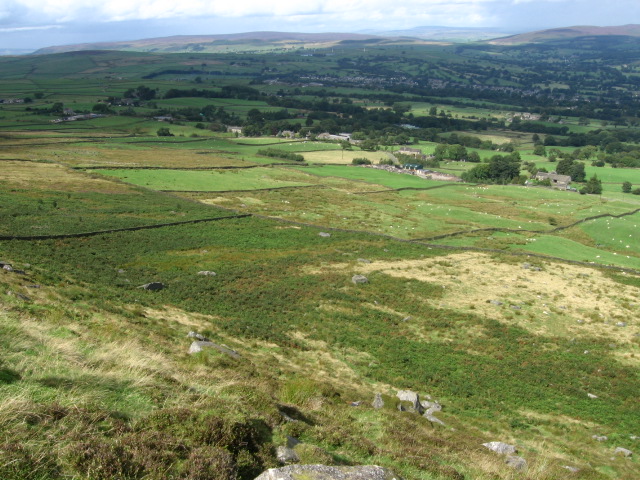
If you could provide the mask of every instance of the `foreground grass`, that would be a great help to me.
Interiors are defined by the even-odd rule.
[[[629,446],[629,436],[637,430],[637,370],[628,363],[639,347],[633,337],[618,338],[614,349],[609,338],[599,336],[597,318],[584,317],[579,304],[567,296],[568,317],[587,319],[594,327],[570,338],[571,331],[543,330],[534,306],[503,311],[498,317],[481,313],[497,292],[490,287],[473,302],[460,304],[446,294],[459,259],[421,247],[354,234],[334,233],[329,239],[317,236],[317,230],[289,228],[269,221],[248,218],[214,226],[200,225],[52,242],[2,242],[3,253],[18,266],[29,263],[27,278],[7,272],[2,275],[3,288],[33,299],[3,295],[4,383],[1,388],[8,445],[28,441],[20,456],[49,469],[40,479],[64,474],[87,478],[109,478],[121,471],[105,470],[120,445],[138,445],[118,468],[131,468],[123,478],[140,478],[169,463],[177,476],[186,475],[202,448],[222,446],[228,454],[215,457],[245,478],[274,463],[273,448],[290,433],[314,449],[309,461],[385,464],[412,478],[508,478],[512,474],[478,444],[497,439],[517,443],[537,478],[556,478],[563,461],[581,466],[583,478],[603,478],[596,468],[610,469],[617,478],[632,478],[636,460],[608,461],[613,446]],[[441,418],[456,430],[436,429],[423,419],[396,411],[392,396],[400,388],[411,388],[439,399],[446,406]],[[247,425],[248,447],[237,447],[234,440],[210,439],[181,428],[215,419],[223,425]],[[196,330],[239,351],[243,357],[236,361],[216,353],[188,357],[186,331]],[[388,407],[379,413],[366,406],[376,391],[385,393]],[[165,282],[167,288],[154,294],[135,287],[152,280]],[[300,424],[287,424],[277,410],[286,407],[305,420]],[[183,415],[183,426],[166,426],[161,415]],[[350,282],[351,274],[367,273],[370,283],[356,287]],[[522,267],[505,259],[487,261],[521,273]],[[609,444],[593,443],[589,437],[596,432],[609,435]],[[532,292],[549,279],[528,277]],[[46,435],[59,439],[54,450],[43,445]],[[217,271],[215,278],[195,275],[203,269]],[[638,289],[631,286],[623,301],[631,302]],[[422,275],[411,274],[406,261],[413,261]],[[582,296],[594,289],[589,283],[577,288]],[[142,464],[151,450],[164,453]],[[348,401],[365,400],[363,407],[348,407]],[[75,461],[72,452],[82,452],[86,461]],[[519,281],[515,281],[510,295],[517,295]],[[542,268],[551,272],[558,267],[545,263]],[[586,394],[595,392],[600,399],[593,402]],[[416,443],[407,447],[408,431]],[[33,281],[43,286],[37,290],[28,287]],[[68,433],[84,431],[82,439]],[[356,262],[362,256],[373,263]]]

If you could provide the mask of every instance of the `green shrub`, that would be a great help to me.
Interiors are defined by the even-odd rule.
[[[268,157],[299,162],[303,162],[304,158],[302,155],[293,153],[278,149],[272,148],[258,150],[257,154]]]
[[[372,162],[369,159],[365,158],[355,158],[352,160],[352,164],[357,165],[371,165]]]

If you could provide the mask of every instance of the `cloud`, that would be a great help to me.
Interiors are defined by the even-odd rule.
[[[359,17],[364,24],[369,17],[393,18],[417,16],[424,18],[468,17],[471,10],[476,17],[481,14],[482,6],[497,3],[502,3],[506,0],[407,0],[398,5],[389,4],[387,0],[282,0],[275,2],[268,2],[261,0],[212,1],[208,0],[51,0],[9,0],[6,9],[12,17],[20,16],[25,22],[31,15],[56,23],[76,22],[89,19],[105,22],[149,19],[219,17],[233,18],[262,16],[271,17],[342,15],[352,18]]]
[[[37,31],[59,29],[64,28],[60,25],[42,25],[40,26],[35,26],[13,27],[0,27],[0,33],[12,33],[16,32]]]
[[[17,43],[42,46],[56,44],[145,38],[149,36],[246,32],[259,30],[316,32],[408,29],[421,26],[475,27],[492,27],[511,32],[575,25],[612,25],[629,23],[630,19],[640,19],[640,0],[616,0],[610,3],[599,0],[402,0],[396,3],[385,0],[279,0],[272,2],[261,0],[0,0],[0,43],[6,44]],[[27,31],[37,29],[44,31],[39,35],[29,35]],[[49,28],[53,25],[60,25],[60,29]],[[19,32],[25,32],[18,40]]]

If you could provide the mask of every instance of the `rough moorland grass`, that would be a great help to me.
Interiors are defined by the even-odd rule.
[[[377,272],[368,273],[370,284],[355,286],[350,281],[352,272],[331,271],[323,265],[361,257],[373,259],[417,259],[433,250],[359,235],[336,233],[328,239],[319,237],[314,229],[282,229],[268,221],[246,219],[215,226],[186,227],[65,241],[31,243],[3,242],[3,251],[13,262],[28,261],[37,279],[48,290],[57,284],[56,292],[85,310],[84,317],[76,315],[76,323],[92,325],[94,333],[111,327],[113,339],[119,338],[117,323],[103,324],[90,312],[94,309],[117,312],[118,306],[137,305],[158,310],[167,304],[208,315],[212,331],[235,340],[234,348],[250,351],[243,345],[266,342],[276,357],[261,366],[288,371],[287,350],[306,350],[310,356],[320,345],[331,355],[351,357],[350,367],[362,381],[399,388],[412,388],[438,397],[447,406],[443,417],[460,432],[445,434],[452,441],[472,442],[473,429],[509,431],[525,452],[533,456],[536,442],[549,442],[554,445],[567,441],[582,452],[591,451],[591,446],[578,447],[577,439],[590,437],[594,428],[622,438],[637,430],[638,411],[633,400],[638,381],[637,371],[619,364],[607,341],[585,336],[571,342],[446,307],[437,306],[443,290],[438,283],[399,278]],[[352,426],[350,434],[344,428],[350,415],[336,412],[329,392],[319,388],[320,395],[314,400],[313,388],[304,383],[297,391],[293,382],[278,390],[283,400],[297,404],[303,412],[319,412],[305,438],[349,458],[365,460],[377,451],[365,445],[363,432]],[[141,380],[136,386],[110,386],[98,375],[93,379],[106,387],[105,395],[113,409],[145,412],[145,402],[166,402],[163,392],[171,392],[171,380],[161,390],[157,370],[152,361],[119,380],[144,376],[149,379],[149,391]],[[51,399],[60,398],[61,385],[75,385],[74,392],[80,396],[89,394],[92,382],[66,368],[44,386],[21,367],[17,374],[25,377]],[[139,313],[127,320],[135,331],[148,333],[148,343],[176,343],[182,328]],[[65,355],[77,355],[75,344],[85,337],[82,326],[61,331],[61,324],[48,334],[60,339],[47,349],[67,345]],[[548,427],[520,414],[523,410],[543,416],[577,418],[578,424],[550,434]],[[159,292],[146,292],[135,287],[150,280],[164,281],[168,288]],[[229,369],[224,358],[216,357],[206,361],[210,367]],[[387,429],[402,429],[402,417],[390,417]],[[615,466],[621,478],[628,477],[632,464]],[[201,277],[195,273],[203,268],[217,271],[217,277]],[[50,356],[41,346],[28,347],[40,358]],[[594,403],[585,393],[598,392],[603,400]],[[598,356],[599,371],[585,349]],[[383,450],[394,452],[395,447],[383,440]],[[168,347],[163,355],[180,363]],[[456,461],[475,471],[468,461],[458,457]],[[414,478],[434,478],[416,471]],[[118,356],[112,353],[102,358],[115,360]],[[111,398],[109,387],[119,394]],[[589,423],[596,427],[584,428],[580,424]],[[79,270],[75,265],[92,265]],[[7,332],[6,341],[15,333]]]

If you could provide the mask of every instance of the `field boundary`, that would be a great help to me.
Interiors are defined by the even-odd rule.
[[[175,190],[158,190],[159,192],[168,193],[239,193],[258,192],[273,191],[289,189],[312,188],[330,188],[325,185],[291,185],[293,186],[269,187],[271,188],[253,189],[231,190],[203,190],[197,191]]]
[[[423,191],[443,188],[446,187],[459,186],[461,185],[460,181],[456,183],[449,183],[427,187],[402,187],[395,189],[392,188],[384,190],[364,192],[354,192],[355,195],[362,195],[373,194],[394,192],[407,191]],[[471,185],[473,184],[461,183],[464,185]]]
[[[608,213],[584,218],[572,223],[554,228],[549,230],[512,229],[508,228],[493,227],[463,231],[459,231],[430,237],[424,237],[417,240],[424,241],[438,240],[468,234],[472,234],[486,232],[526,233],[543,234],[550,234],[559,232],[573,227],[582,223],[608,217],[613,218],[620,218],[633,215],[640,212],[640,208],[617,215]]]
[[[80,238],[112,233],[136,231],[161,228],[173,226],[177,226],[226,220],[233,219],[243,218],[251,216],[251,214],[238,214],[229,216],[209,218],[166,223],[119,228],[88,232],[65,234],[40,235],[22,236],[8,236],[4,235],[0,236],[0,240],[24,240],[28,241],[73,238]]]
[[[430,243],[422,239],[404,239],[387,234],[362,230],[354,230],[337,227],[323,226],[257,214],[253,214],[252,216],[268,220],[275,220],[280,222],[313,228],[320,230],[375,236],[404,243],[409,243],[426,246],[430,248],[455,251],[473,251],[478,252],[523,257],[529,257],[561,262],[578,265],[626,272],[636,275],[640,275],[640,270],[626,267],[574,260],[537,253],[523,251],[494,249],[481,247],[446,245]]]

